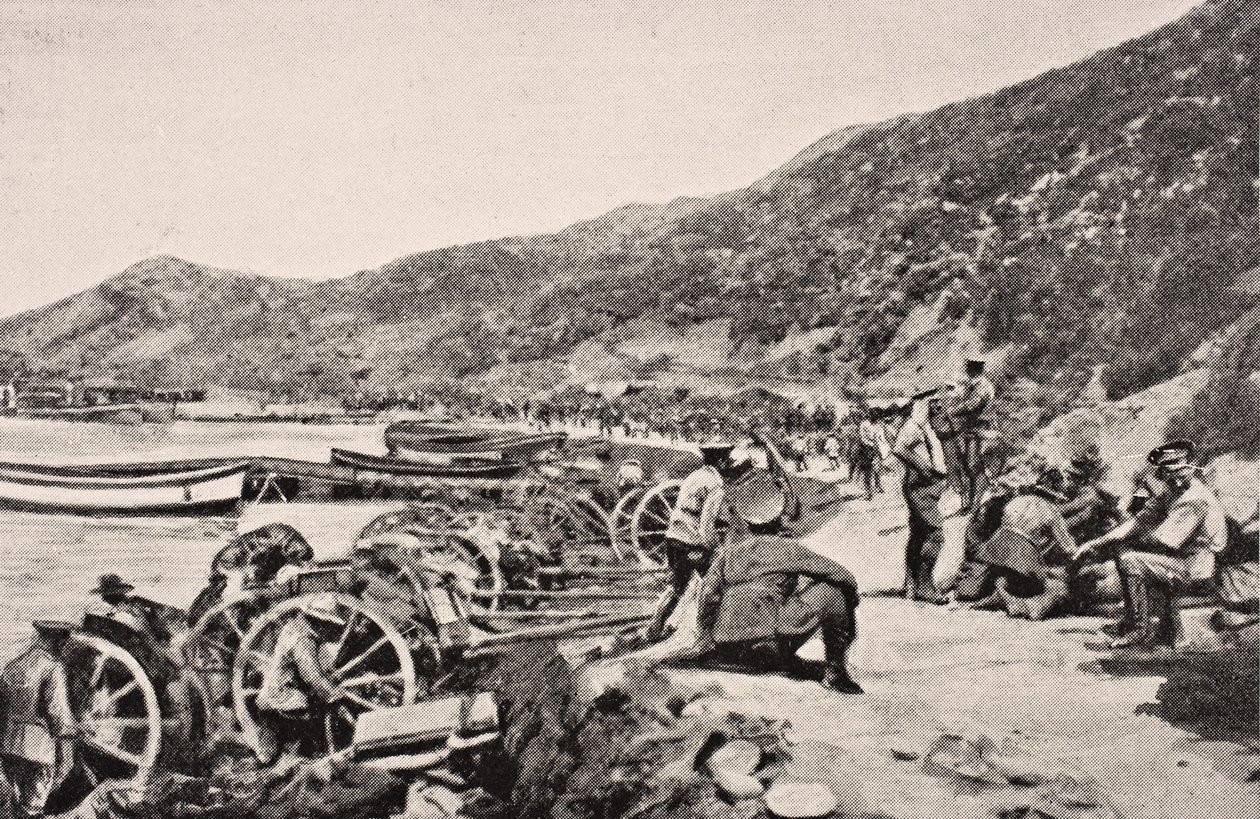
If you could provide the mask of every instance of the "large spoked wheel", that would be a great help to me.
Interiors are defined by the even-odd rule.
[[[407,704],[415,701],[417,688],[416,668],[406,637],[386,618],[355,598],[342,594],[332,595],[346,624],[337,640],[322,647],[321,658],[325,673],[347,692],[346,699],[329,707],[324,717],[325,742],[330,751],[346,747],[351,742],[355,718],[362,712]],[[274,652],[281,632],[301,611],[310,596],[301,596],[282,603],[258,618],[244,639],[235,660],[232,685],[235,714],[245,740],[262,759],[272,755],[274,739],[260,723],[256,700],[262,684],[264,671]]]
[[[575,559],[586,562],[601,562],[609,559],[611,550],[606,511],[592,499],[578,495],[566,498],[549,492],[524,502],[522,510],[526,524],[550,553],[553,560]]]
[[[253,622],[271,604],[263,594],[256,595],[219,603],[204,614],[176,646],[177,653],[183,658],[186,668],[204,687],[211,710],[229,705],[231,701],[231,680],[235,661],[241,645]]]
[[[632,527],[634,511],[648,490],[648,487],[636,487],[621,497],[608,516],[608,528],[611,546],[618,560],[624,562],[633,554]]]
[[[642,563],[654,567],[666,566],[664,542],[671,515],[679,496],[682,481],[672,480],[657,485],[646,492],[635,508],[631,523],[631,543],[634,552]]]
[[[154,767],[162,750],[164,723],[157,691],[152,680],[133,655],[116,644],[91,635],[75,633],[67,650],[67,666],[70,671],[69,690],[72,712],[77,722],[81,743],[109,759],[140,771]]]
[[[451,524],[455,517],[455,513],[450,506],[440,503],[425,503],[413,505],[401,510],[384,514],[370,522],[358,535],[357,540],[363,540],[379,534],[405,531],[414,528],[423,530],[436,531]]]
[[[405,565],[409,567],[407,581],[415,586],[424,570],[419,563],[427,554],[461,563],[477,574],[462,590],[476,607],[490,610],[498,607],[501,594],[506,585],[494,531],[500,511],[455,513],[441,504],[428,504],[381,516],[368,525],[360,534],[360,540],[377,535],[395,533],[409,533],[421,535],[421,551],[416,554],[401,554],[393,557],[392,562],[400,568]],[[416,586],[417,595],[422,591]]]

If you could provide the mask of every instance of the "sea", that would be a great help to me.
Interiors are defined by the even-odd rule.
[[[33,619],[81,620],[86,609],[101,603],[89,593],[102,573],[116,573],[135,584],[143,595],[185,607],[207,580],[210,559],[236,532],[238,519],[206,517],[120,518],[33,514],[0,509],[0,659],[10,656],[30,638]],[[172,460],[206,457],[271,456],[328,462],[331,447],[344,447],[369,452],[383,452],[383,424],[310,424],[267,422],[207,422],[185,421],[159,425],[119,426],[104,424],[0,418],[0,461],[49,464],[74,464]]]

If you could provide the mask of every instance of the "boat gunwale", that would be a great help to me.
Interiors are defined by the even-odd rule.
[[[136,489],[159,488],[204,483],[247,471],[252,468],[252,461],[242,460],[198,470],[186,470],[137,476],[111,475],[98,476],[78,474],[59,474],[47,471],[33,472],[0,468],[0,486],[7,484],[54,487],[83,490],[102,489]]]
[[[352,468],[360,471],[424,477],[508,477],[518,474],[526,465],[516,461],[502,461],[479,464],[442,465],[397,459],[333,447],[330,460],[333,464]]]

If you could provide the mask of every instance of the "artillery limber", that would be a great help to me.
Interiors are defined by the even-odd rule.
[[[603,577],[599,566],[572,570],[601,583],[631,582],[630,587],[601,593],[598,589],[531,589],[529,601],[505,588],[475,537],[446,519],[443,509],[417,506],[383,516],[361,530],[353,556],[288,567],[266,582],[230,591],[167,642],[156,641],[116,616],[89,615],[73,643],[71,696],[84,747],[108,769],[194,766],[220,740],[242,743],[265,756],[268,740],[260,725],[257,697],[283,630],[317,598],[344,624],[336,637],[320,650],[320,666],[345,694],[335,704],[310,716],[321,721],[327,747],[332,751],[349,743],[357,719],[364,712],[407,705],[437,692],[462,663],[532,640],[559,640],[614,633],[642,625],[652,594],[652,574],[627,569]],[[568,569],[552,567],[540,576],[561,578]]]

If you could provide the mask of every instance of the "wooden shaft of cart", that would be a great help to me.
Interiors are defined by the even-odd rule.
[[[644,600],[655,599],[661,595],[657,591],[610,591],[591,588],[583,589],[543,590],[509,589],[496,592],[492,591],[479,591],[473,594],[474,599],[495,599],[560,600]]]
[[[593,619],[585,622],[553,624],[517,629],[497,634],[473,637],[465,656],[470,658],[491,655],[500,650],[531,641],[597,636],[603,632],[614,633],[633,626],[643,625],[651,619],[651,614],[639,614]]]
[[[663,567],[618,567],[592,566],[588,567],[578,566],[549,566],[539,568],[536,573],[543,576],[629,578],[667,573],[670,569]]]

